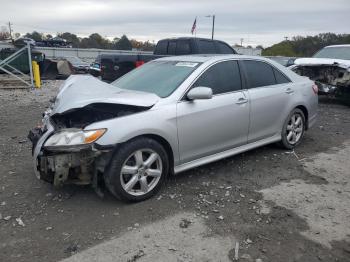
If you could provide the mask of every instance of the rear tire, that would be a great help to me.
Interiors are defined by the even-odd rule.
[[[298,145],[299,145],[304,135],[306,125],[305,116],[302,110],[295,108],[288,116],[283,126],[282,131],[282,135],[281,133],[282,138],[279,144],[283,147],[290,150],[294,148]]]
[[[104,175],[106,185],[110,192],[119,199],[125,201],[137,202],[145,200],[153,196],[159,191],[169,172],[169,161],[167,153],[161,144],[154,140],[146,137],[140,137],[123,144],[113,155],[109,166]]]

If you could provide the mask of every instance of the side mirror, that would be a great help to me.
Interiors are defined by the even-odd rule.
[[[212,89],[207,87],[194,87],[196,88],[192,88],[187,94],[187,98],[190,100],[203,99],[211,99],[213,94]]]

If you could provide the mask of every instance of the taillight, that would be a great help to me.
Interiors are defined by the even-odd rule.
[[[312,88],[315,94],[317,95],[318,93],[318,86],[315,84],[313,84]]]
[[[136,61],[135,64],[136,67],[138,67],[144,64],[146,62],[142,61]]]

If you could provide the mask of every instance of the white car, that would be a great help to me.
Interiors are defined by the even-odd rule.
[[[350,45],[333,45],[331,46],[327,46],[319,51],[311,58],[304,58],[296,59],[293,66],[289,68],[300,75],[309,77],[311,80],[315,81],[318,86],[320,94],[327,94],[345,98],[347,97],[350,102]]]

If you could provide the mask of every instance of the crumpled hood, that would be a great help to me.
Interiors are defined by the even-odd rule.
[[[124,90],[107,83],[101,81],[90,75],[73,75],[68,78],[61,87],[54,103],[52,110],[52,114],[64,112],[74,108],[81,108],[90,104],[97,103],[108,103],[115,104],[132,105],[142,107],[151,107],[160,99],[157,95],[149,93],[129,90]]]
[[[299,58],[294,61],[294,65],[299,66],[312,66],[331,65],[335,65],[345,69],[350,70],[350,60],[333,59],[327,58]]]

